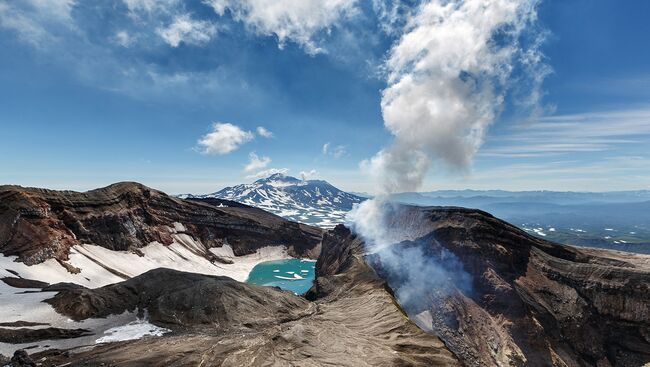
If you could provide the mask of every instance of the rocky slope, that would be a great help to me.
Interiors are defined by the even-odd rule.
[[[99,345],[92,349],[81,349],[71,353],[51,351],[36,354],[33,358],[47,364],[134,366],[157,366],[162,365],[185,366],[322,366],[326,365],[347,366],[458,366],[459,362],[437,337],[425,333],[408,320],[396,304],[385,284],[363,260],[363,243],[343,227],[338,227],[323,238],[323,254],[318,261],[318,282],[306,299],[278,289],[244,284],[224,278],[162,270],[151,271],[125,282],[96,289],[74,287],[63,291],[49,301],[56,309],[72,318],[95,317],[130,309],[147,309],[152,323],[171,328],[173,332],[161,337]]]
[[[650,361],[650,256],[560,245],[537,238],[484,212],[461,208],[392,206],[383,220],[375,223],[390,238],[389,257],[341,225],[325,233],[316,228],[290,222],[260,210],[214,198],[197,201],[180,200],[137,184],[125,183],[86,193],[59,192],[11,187],[0,188],[0,250],[22,262],[21,273],[10,269],[16,262],[1,264],[8,269],[4,282],[0,282],[0,312],[13,312],[20,300],[36,297],[31,305],[39,316],[52,305],[60,319],[55,324],[43,319],[6,318],[9,338],[22,328],[44,328],[40,331],[17,332],[29,341],[43,334],[68,338],[103,320],[139,314],[159,336],[73,349],[71,353],[57,350],[38,352],[31,357],[43,364],[141,366],[145,365],[358,366],[396,365],[401,366],[642,366]],[[284,244],[293,254],[317,257],[315,285],[303,298],[278,289],[245,284],[226,277],[164,269],[141,269],[121,282],[97,288],[62,283],[49,286],[23,275],[52,261],[70,265],[66,271],[74,271],[75,257],[90,242],[103,251],[114,251],[116,261],[151,256],[151,242],[170,241],[162,257],[183,254],[168,264],[189,259],[179,246],[226,268],[221,252],[207,251],[227,247],[245,257],[271,244]],[[44,287],[43,292],[23,292],[19,287]]]
[[[264,211],[223,200],[204,202],[178,199],[136,183],[125,182],[86,192],[56,191],[15,186],[0,186],[0,251],[6,256],[17,256],[18,260],[28,265],[38,264],[52,258],[64,264],[73,245],[91,244],[115,251],[130,251],[134,252],[154,242],[169,246],[175,241],[174,234],[186,234],[207,249],[229,245],[236,256],[250,254],[263,247],[273,245],[285,245],[293,255],[315,257],[321,236],[320,229],[291,222]],[[194,249],[214,261],[216,257],[204,249]]]
[[[437,289],[431,289],[420,294],[417,301],[403,304],[408,313],[422,328],[440,336],[451,350],[468,366],[640,366],[650,362],[650,256],[595,249],[564,246],[535,237],[482,211],[458,208],[425,208],[403,207],[384,224],[402,232],[404,241],[396,245],[404,249],[417,248],[443,270],[447,278],[439,281]],[[388,265],[375,258],[369,258],[397,293],[408,283],[398,274],[390,273]],[[449,268],[449,264],[457,261],[461,266]],[[470,286],[460,286],[467,277]]]
[[[346,213],[352,209],[353,204],[363,202],[364,198],[342,191],[325,181],[321,180],[303,180],[281,174],[275,174],[266,178],[260,179],[250,184],[243,184],[225,188],[215,193],[204,195],[180,195],[185,198],[215,198],[235,201],[263,209],[293,221],[314,225],[324,228],[332,228],[339,223],[343,223]]]

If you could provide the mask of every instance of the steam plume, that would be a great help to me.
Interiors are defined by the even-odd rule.
[[[382,93],[381,105],[385,126],[395,138],[392,145],[383,149],[361,165],[374,175],[380,195],[355,207],[348,217],[348,223],[366,242],[367,257],[380,273],[384,272],[400,303],[409,312],[419,312],[418,299],[456,289],[470,291],[471,279],[455,256],[437,244],[436,239],[427,237],[426,220],[412,216],[420,210],[390,204],[387,200],[389,194],[401,191],[414,191],[420,187],[432,163],[439,161],[449,166],[465,170],[484,141],[487,129],[499,114],[515,71],[520,71],[515,84],[537,88],[548,71],[542,64],[539,37],[526,38],[528,31],[533,30],[538,0],[429,0],[422,3],[406,22],[402,36],[391,49],[385,64],[388,86]],[[528,99],[536,104],[539,99],[538,90],[532,90]],[[533,39],[530,47],[523,46],[523,39]]]
[[[423,3],[407,22],[402,36],[391,49],[385,64],[388,85],[382,94],[381,106],[385,125],[395,138],[393,144],[361,164],[374,174],[381,192],[414,191],[420,186],[432,162],[437,159],[453,167],[466,168],[483,142],[488,127],[500,112],[513,70],[520,66],[530,73],[529,78],[538,82],[549,72],[542,64],[542,59],[538,49],[540,42],[534,42],[526,49],[521,41],[528,26],[535,25],[537,0],[462,0],[456,1],[432,0]],[[530,93],[534,96],[540,94],[536,90]],[[540,83],[536,83],[530,86],[536,89]],[[539,98],[528,98],[536,103]]]

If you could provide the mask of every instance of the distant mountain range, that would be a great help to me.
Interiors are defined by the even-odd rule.
[[[339,223],[343,223],[347,212],[352,209],[354,204],[362,202],[365,198],[345,192],[322,180],[304,180],[278,173],[256,181],[250,184],[242,184],[226,188],[210,194],[202,195],[178,195],[182,198],[213,198],[230,200],[257,207],[273,213],[290,220],[318,226],[324,228],[331,228]]]
[[[481,209],[510,222],[534,235],[562,243],[644,253],[650,253],[650,190],[606,192],[509,191],[500,190],[441,190],[428,192],[405,192],[391,195],[391,201],[421,206],[454,206]],[[252,183],[228,187],[211,194],[201,195],[181,195],[180,198],[211,198],[235,201],[263,209],[290,220],[327,228],[331,228],[345,221],[345,215],[355,205],[373,196],[365,193],[347,193],[322,180],[303,180],[279,173]]]
[[[527,191],[515,192],[499,190],[440,190],[442,191],[398,193],[392,196],[392,201],[423,206],[456,206],[481,209],[518,226],[532,234],[560,243],[646,253],[650,253],[650,190],[607,192],[579,192]]]

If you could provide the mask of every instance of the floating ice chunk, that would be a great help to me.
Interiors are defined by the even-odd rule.
[[[284,280],[288,280],[292,281],[299,280],[292,277],[288,277],[282,276],[275,275],[277,276],[274,276],[275,278]]]
[[[281,271],[278,269],[275,269],[272,271],[276,273],[279,272]]]

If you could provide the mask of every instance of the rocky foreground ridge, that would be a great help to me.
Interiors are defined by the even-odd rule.
[[[183,366],[187,365],[258,366],[379,366],[642,366],[650,361],[650,256],[560,245],[536,238],[486,213],[472,209],[398,207],[382,225],[396,233],[397,249],[417,249],[436,266],[457,261],[454,272],[431,288],[418,293],[418,302],[397,303],[406,283],[402,272],[396,272],[365,246],[363,239],[341,225],[323,234],[317,229],[288,222],[263,211],[226,202],[195,202],[172,198],[138,184],[120,184],[82,194],[7,187],[0,189],[0,248],[5,255],[14,254],[22,261],[37,263],[49,255],[65,262],[65,249],[77,241],[134,250],[151,240],[161,241],[174,222],[185,223],[186,230],[202,242],[218,245],[225,237],[236,253],[246,254],[268,242],[287,242],[296,254],[318,252],[315,286],[303,297],[278,289],[244,284],[225,277],[187,273],[159,268],[116,284],[93,289],[78,285],[56,284],[45,288],[59,293],[46,301],[60,313],[74,320],[102,317],[127,311],[147,313],[152,324],[173,330],[163,336],[100,345],[65,352],[53,350],[36,353],[30,357],[43,365]]]
[[[281,244],[289,247],[289,252],[296,256],[316,257],[318,253],[316,247],[322,235],[320,229],[288,221],[267,212],[227,200],[211,199],[206,201],[196,200],[190,201],[175,198],[137,183],[123,182],[87,192],[57,191],[16,186],[0,186],[0,251],[6,256],[18,256],[19,261],[31,266],[52,258],[64,263],[67,259],[72,246],[84,244],[91,244],[118,251],[135,251],[153,242],[169,245],[173,242],[174,223],[182,223],[182,232],[200,241],[207,248],[218,247],[229,244],[236,256],[249,254],[264,246]],[[205,252],[204,256],[211,256],[209,252]]]
[[[385,225],[403,232],[406,240],[395,246],[420,249],[425,256],[435,260],[442,266],[456,260],[462,265],[462,277],[456,274],[448,281],[442,281],[437,288],[422,293],[417,302],[403,305],[413,320],[424,329],[440,336],[451,350],[468,366],[642,366],[650,361],[650,257],[646,255],[561,245],[535,237],[482,211],[460,208],[428,207],[400,207]],[[374,259],[376,269],[397,292],[403,284],[399,275],[386,272],[382,263]],[[460,287],[458,280],[469,276],[470,286]]]
[[[48,301],[60,312],[74,319],[103,316],[128,310],[147,309],[152,323],[169,328],[174,331],[164,336],[102,345],[69,353],[50,351],[38,353],[32,357],[51,364],[129,366],[321,366],[327,365],[346,366],[460,366],[459,361],[436,336],[424,332],[409,320],[394,301],[384,282],[363,260],[363,242],[353,238],[347,229],[339,227],[326,235],[323,242],[323,256],[318,263],[318,284],[305,298],[274,288],[244,284],[228,278],[179,272],[167,269],[153,270],[125,282],[94,289],[75,286],[65,289]]]

